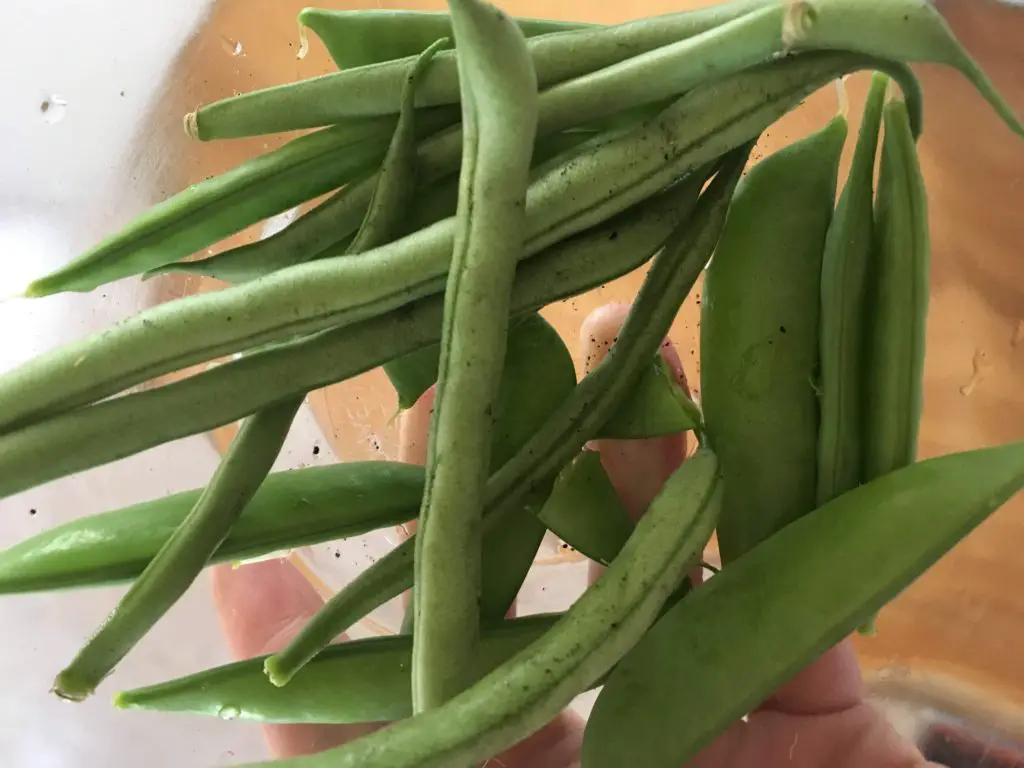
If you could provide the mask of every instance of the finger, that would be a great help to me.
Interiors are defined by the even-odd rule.
[[[850,641],[843,641],[811,663],[780,688],[762,705],[761,709],[796,715],[820,715],[843,711],[863,701],[865,694],[864,684],[854,649]]]
[[[244,659],[281,650],[322,605],[322,601],[310,583],[286,560],[271,560],[238,567],[223,564],[212,569],[213,595],[228,648],[235,658]],[[313,753],[344,743],[383,726],[376,723],[350,725],[264,725],[265,738],[272,753],[280,758]]]

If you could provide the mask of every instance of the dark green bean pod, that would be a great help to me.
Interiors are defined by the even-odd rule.
[[[198,183],[147,210],[122,229],[76,259],[53,272],[32,282],[25,291],[26,296],[43,296],[64,291],[89,291],[103,284],[179,261],[257,222],[319,196],[366,174],[380,164],[396,119],[392,116],[354,121],[295,139],[281,148],[245,162],[223,174]]]
[[[249,284],[214,293],[208,293],[148,309],[111,328],[35,358],[0,378],[0,430],[107,396],[155,376],[222,355],[375,316],[442,289],[450,259],[455,222],[451,218],[356,258],[326,259],[286,269]],[[660,191],[677,179],[751,139],[824,82],[875,61],[852,55],[825,53],[791,57],[691,91],[652,120],[554,168],[531,184],[528,194],[524,257],[599,223]]]
[[[0,437],[0,497],[79,471],[137,453],[157,445],[232,422],[282,399],[355,376],[393,359],[436,343],[440,336],[442,297],[433,296],[383,316],[343,329],[329,331],[260,351],[173,383],[82,408]],[[514,315],[529,314],[549,303],[591,289],[642,265],[659,249],[674,227],[684,220],[695,190],[685,183],[593,229],[553,247],[519,266],[512,301]]]
[[[450,13],[445,12],[429,12],[402,10],[366,9],[354,11],[343,11],[314,8],[304,8],[298,15],[299,28],[312,30],[321,40],[339,69],[349,69],[416,55],[436,40],[453,37]],[[516,17],[515,22],[526,37],[596,26],[592,24]]]
[[[712,252],[723,225],[733,189],[749,148],[726,160],[726,170],[717,175],[706,193],[694,202],[706,178],[706,172],[693,175],[682,187],[691,197],[680,199],[679,206],[694,213],[672,233],[652,267],[609,355],[576,388],[538,432],[488,480],[485,490],[486,508],[483,521],[485,537],[489,529],[520,506],[523,500],[559,472],[610,417],[657,351],[678,310]],[[330,607],[316,616],[285,653],[296,659],[310,659],[335,637],[371,610],[412,586],[413,576],[411,564],[416,537],[411,538],[360,574],[352,584],[333,598]],[[273,669],[275,656],[267,660]]]
[[[864,368],[866,278],[874,241],[872,202],[875,159],[885,93],[890,80],[879,74],[874,77],[865,106],[855,151],[848,177],[828,231],[822,264],[820,347],[820,423],[818,455],[817,504],[822,504],[854,487],[860,482],[864,423],[862,419]]]
[[[703,422],[700,410],[677,383],[673,373],[659,354],[655,361],[644,374],[632,392],[617,411],[600,429],[598,439],[644,439],[693,430],[703,430]]]
[[[303,399],[295,397],[252,415],[242,426],[211,480],[183,521],[166,541],[96,632],[55,679],[52,691],[61,698],[79,702],[86,698],[187,590],[226,538],[272,468]]]
[[[857,625],[906,587],[1024,485],[1024,442],[926,460],[882,477],[833,500],[774,535],[671,608],[619,664],[607,682],[590,717],[584,737],[582,759],[587,768],[619,768],[625,764],[648,768],[679,768],[722,731],[748,713],[799,670],[850,633]]]
[[[738,187],[730,218],[706,275],[701,311],[701,394],[709,441],[721,458],[727,482],[718,536],[723,562],[731,561],[815,506],[818,441],[818,403],[814,383],[818,368],[822,254],[834,204],[839,160],[847,130],[845,118],[837,117],[825,129],[776,153],[754,166]]]
[[[330,646],[283,688],[272,685],[263,673],[264,656],[206,670],[189,676],[117,694],[114,703],[117,708],[189,713],[268,723],[354,723],[397,720],[411,716],[411,635],[343,642]],[[477,660],[472,667],[481,677],[541,637],[559,620],[557,615],[539,615],[504,622],[483,630]]]
[[[876,246],[868,277],[866,311],[868,331],[862,376],[865,398],[862,479],[869,480],[915,461],[921,411],[927,311],[929,298],[929,272],[930,250],[926,192],[904,105],[899,100],[889,102],[884,109],[884,134],[875,215]]]
[[[610,564],[632,533],[634,526],[601,462],[598,452],[584,450],[560,474],[550,495],[538,514],[543,523],[569,545],[591,559],[604,565]]]
[[[423,468],[405,464],[379,461],[349,463],[269,474],[213,557],[212,562],[249,559],[277,551],[357,535],[415,518],[423,489]],[[28,592],[102,585],[134,580],[182,522],[201,495],[201,488],[70,521],[0,551],[0,594]]]

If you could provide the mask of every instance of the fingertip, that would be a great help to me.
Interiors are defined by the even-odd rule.
[[[226,642],[232,655],[237,658],[246,658],[280,650],[305,622],[321,608],[323,602],[313,587],[287,560],[267,560],[237,567],[228,564],[218,565],[212,569],[212,585],[214,602],[219,615]]]

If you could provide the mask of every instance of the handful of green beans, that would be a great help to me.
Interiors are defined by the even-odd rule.
[[[579,693],[604,683],[584,739],[582,765],[678,767],[798,669],[870,617],[1024,485],[1024,442],[917,462],[929,257],[927,201],[917,159],[923,94],[908,64],[930,62],[958,68],[1016,134],[1024,128],[931,5],[917,0],[745,0],[608,27],[508,17],[482,0],[449,0],[450,13],[303,11],[300,23],[322,39],[341,71],[208,104],[185,118],[188,133],[200,140],[317,129],[276,150],[167,199],[74,261],[28,285],[26,296],[92,290],[112,280],[177,270],[225,278],[233,287],[148,309],[109,329],[53,350],[0,377],[0,494],[6,495],[242,418],[246,421],[206,488],[75,521],[0,552],[0,591],[10,593],[132,581],[126,597],[55,681],[55,694],[75,700],[87,698],[208,564],[363,533],[418,517],[418,532],[337,594],[283,652],[118,694],[116,706],[241,716],[261,722],[397,722],[330,752],[281,762],[297,766],[472,766],[539,730]],[[422,469],[379,462],[269,474],[305,393],[383,365],[404,408],[437,383],[427,465]],[[565,345],[536,312],[649,263],[649,271],[609,354],[577,383]],[[643,439],[694,429],[700,441],[634,526],[587,443],[596,438]],[[850,130],[845,115],[744,171],[757,137],[814,91],[859,69],[875,71],[850,169],[841,184],[838,161]],[[609,569],[562,615],[503,621],[547,528]],[[665,372],[657,353],[683,301],[706,268],[701,345],[701,408]],[[329,645],[338,634],[408,587],[414,587],[410,636]],[[258,221],[326,193],[328,199],[271,238],[202,260],[189,257]],[[707,584],[690,592],[686,576],[717,529],[725,568]],[[153,378],[233,352],[233,360],[161,387],[129,391]]]

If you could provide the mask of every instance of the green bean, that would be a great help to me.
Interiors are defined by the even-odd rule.
[[[152,377],[223,354],[365,319],[440,290],[451,255],[454,222],[451,218],[356,258],[326,259],[286,269],[253,283],[153,307],[108,329],[31,360],[0,378],[0,431],[56,410],[65,410],[107,396]],[[596,224],[648,197],[690,171],[755,136],[824,81],[867,64],[868,59],[842,54],[808,54],[761,67],[690,92],[648,123],[572,159],[533,182],[528,193],[525,256]]]
[[[900,101],[892,101],[884,107],[884,133],[881,165],[875,211],[876,246],[868,277],[866,313],[868,318],[867,344],[862,375],[867,400],[863,418],[864,449],[862,479],[867,481],[915,461],[921,409],[927,310],[928,306],[930,246],[926,194],[912,134],[907,129],[906,113]]]
[[[238,247],[200,260],[170,264],[158,272],[181,272],[212,277],[232,283],[245,282],[306,261],[340,255],[347,252],[360,217],[365,215],[379,180],[379,173],[375,172],[350,185],[345,191],[330,198],[277,235],[259,243]],[[423,158],[417,158],[417,177],[430,177],[416,192],[410,231],[421,229],[453,215],[455,211],[458,187],[458,175],[449,173],[441,179],[437,177],[457,168],[459,163],[457,145],[454,153],[440,168],[425,174]],[[534,151],[535,161],[555,155],[582,142],[590,136],[585,132],[561,132],[539,139]],[[431,146],[433,140],[429,140],[422,146]]]
[[[536,76],[521,32],[501,11],[481,0],[449,0],[457,50],[462,96],[464,147],[453,250],[446,288],[438,379],[428,446],[426,482],[416,538],[414,612],[416,627],[413,645],[412,692],[414,712],[436,707],[459,692],[471,681],[464,661],[474,656],[479,637],[481,565],[481,499],[490,461],[491,432],[506,346],[510,299],[516,264],[523,249],[526,193],[537,119]]]
[[[181,524],[167,540],[102,625],[55,680],[52,691],[63,699],[83,701],[184,593],[226,538],[235,522],[259,488],[276,459],[296,413],[302,402],[300,398],[283,402],[253,416],[244,423],[209,484]]]
[[[395,358],[436,343],[440,336],[443,297],[432,296],[390,313],[347,328],[333,330],[257,352],[173,383],[75,410],[0,437],[0,498],[68,474],[103,464],[191,434],[199,433],[234,421],[282,399],[355,376]],[[684,183],[587,232],[567,240],[519,266],[512,299],[515,315],[530,313],[547,304],[596,287],[645,263],[684,218],[696,190]]]
[[[212,558],[212,562],[249,559],[277,551],[357,535],[415,518],[423,489],[423,469],[407,464],[380,461],[348,463],[269,474]],[[203,493],[197,489],[70,521],[0,551],[0,594],[95,586],[132,580],[138,576],[182,522]]]
[[[346,116],[390,114],[398,110],[401,88],[409,58],[331,74],[239,95],[204,106],[187,118],[201,140],[229,138],[334,124]],[[598,70],[637,55],[704,32],[775,0],[739,0],[726,4],[604,28],[593,28],[536,37],[527,42],[541,89]],[[455,52],[442,52],[417,95],[418,106],[458,103],[459,85]]]
[[[738,160],[716,178],[694,208],[694,202],[706,178],[706,173],[695,174],[682,185],[679,206],[684,211],[683,222],[671,235],[648,274],[615,345],[598,367],[586,377],[538,431],[489,479],[485,491],[486,512],[483,521],[485,536],[494,525],[520,506],[522,500],[560,471],[608,419],[657,351],[679,307],[708,260],[722,226],[742,160]],[[409,565],[416,537],[407,540],[359,575],[354,583],[333,597],[331,604],[311,620],[283,654],[289,660],[287,671],[294,672],[326,646],[334,637],[374,608],[412,586],[413,574]],[[273,679],[286,680],[274,657],[267,661]],[[377,600],[368,608],[371,585],[378,590]]]
[[[677,383],[672,372],[661,356],[657,355],[655,360],[642,377],[634,390],[610,419],[599,429],[598,438],[619,439],[643,439],[667,435],[692,430],[703,430],[701,412]]]
[[[263,674],[264,656],[217,667],[189,676],[116,694],[115,706],[122,709],[167,711],[235,718],[265,723],[353,723],[397,720],[411,715],[411,635],[351,641],[330,646],[284,688],[271,685]],[[539,638],[556,623],[558,615],[538,615],[504,622],[482,630],[479,655],[473,664],[478,675],[484,675]]]
[[[475,765],[541,728],[578,694],[595,683],[640,639],[697,559],[711,534],[721,498],[720,474],[715,456],[705,448],[681,466],[666,483],[608,570],[547,633],[448,703],[338,748],[309,757],[281,761],[280,768],[341,768],[349,766],[403,768]]]
[[[846,119],[837,116],[826,128],[774,154],[755,166],[739,185],[730,219],[707,272],[701,309],[702,401],[709,441],[720,456],[727,482],[718,534],[723,563],[732,560],[815,506],[818,432],[818,406],[814,383],[818,365],[822,254],[834,204],[839,160],[847,130]]]
[[[131,276],[184,258],[261,220],[323,194],[361,176],[379,164],[387,145],[386,136],[396,121],[391,117],[357,120],[295,139],[281,148],[248,161],[223,174],[198,183],[147,210],[118,232],[66,265],[32,282],[25,291],[26,296],[44,296],[63,291],[88,291],[113,280]]]
[[[340,11],[306,7],[298,15],[299,28],[312,30],[322,41],[339,69],[348,69],[398,59],[417,54],[437,39],[452,37],[450,15],[445,12],[427,12],[400,10],[374,10]],[[526,37],[596,26],[592,24],[524,18],[515,18],[515,22]]]
[[[618,554],[635,527],[600,461],[600,455],[594,451],[584,450],[560,474],[550,495],[538,515],[543,523],[568,544],[586,556],[604,565],[610,564]]]
[[[872,81],[848,178],[829,227],[822,263],[819,386],[820,423],[818,445],[817,504],[823,504],[859,484],[863,433],[862,409],[864,366],[866,276],[873,246],[872,200],[875,157],[888,78],[879,74]]]
[[[919,0],[813,0],[780,3],[776,0],[744,0],[605,28],[579,30],[535,38],[529,42],[541,89],[582,76],[706,32],[758,10],[785,11],[780,23],[749,39],[737,28],[714,45],[712,53],[730,59],[754,53],[756,46],[764,46],[764,58],[790,50],[845,50],[906,62],[932,62],[954,67],[966,77],[1013,130],[1024,136],[1024,128],[974,60],[962,48],[934,7]],[[396,112],[399,105],[402,60],[345,71],[229,98],[201,108],[193,118],[203,138],[221,138],[327,125],[348,117]],[[425,82],[417,102],[422,106],[453,103],[458,100],[458,81],[453,53],[439,57],[437,68]],[[640,68],[629,80],[642,91],[659,79]],[[596,86],[589,94],[597,98],[601,88]]]
[[[717,734],[755,708],[782,683],[844,637],[867,616],[895,596],[1024,485],[1024,442],[931,459],[882,477],[833,500],[774,535],[674,606],[620,663],[607,682],[589,719],[583,743],[583,765],[600,768],[637,763],[636,744],[644,744],[642,766],[653,768],[682,766]]]

